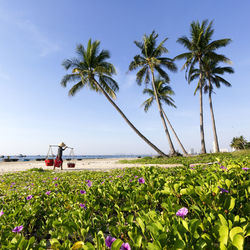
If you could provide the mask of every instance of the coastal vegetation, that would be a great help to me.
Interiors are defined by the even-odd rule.
[[[241,154],[241,158],[227,157],[219,157],[216,164],[194,165],[166,169],[157,167],[145,167],[99,172],[82,171],[78,172],[60,172],[34,170],[0,176],[0,190],[1,194],[0,205],[0,243],[1,249],[110,249],[114,250],[123,249],[209,249],[243,249],[249,247],[250,230],[249,225],[249,157]]]

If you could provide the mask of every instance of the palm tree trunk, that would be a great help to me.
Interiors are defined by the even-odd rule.
[[[155,84],[154,73],[152,68],[149,69],[151,69],[152,79],[152,86],[153,84],[154,93],[157,103],[159,111],[162,121],[163,125],[168,141],[170,148],[170,154],[173,155],[176,153],[176,152],[173,145],[169,132],[167,128],[166,122],[164,118],[162,108],[160,104],[160,103],[156,89]]]
[[[150,146],[159,154],[162,156],[167,157],[169,156],[164,153],[158,148],[153,144],[144,136],[140,133],[128,119],[125,115],[120,109],[113,101],[102,87],[98,82],[94,79],[95,82],[98,87],[108,100],[115,108],[118,111],[128,124],[136,133],[139,136]]]
[[[164,111],[163,109],[162,111],[164,116],[166,120],[169,125],[169,126],[174,134],[180,146],[181,147],[184,154],[186,157],[188,155],[184,147],[178,137],[168,118],[167,117],[165,112]]]
[[[211,82],[209,78],[209,101],[211,116],[213,128],[214,141],[215,145],[215,152],[219,152],[219,147],[217,134],[216,129],[214,114],[213,110],[212,99],[212,95],[211,97],[212,92],[210,91],[211,87]]]
[[[206,152],[205,142],[204,135],[203,118],[203,100],[202,89],[203,91],[202,86],[203,88],[202,83],[202,67],[200,59],[199,61],[200,71],[201,71],[199,79],[200,98],[200,127],[201,143],[201,153],[205,154]]]

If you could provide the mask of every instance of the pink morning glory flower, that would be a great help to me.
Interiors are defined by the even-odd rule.
[[[221,192],[219,193],[228,193],[229,191],[220,187],[219,185],[218,188],[219,188]]]
[[[116,238],[109,236],[107,236],[105,240],[105,243],[107,247],[111,248],[112,244],[116,239]]]
[[[20,233],[23,229],[23,226],[21,225],[22,226],[18,226],[13,229],[12,232],[16,233]]]
[[[28,200],[30,200],[34,197],[32,195],[28,195],[26,198]]]
[[[47,190],[46,195],[50,195],[51,191],[48,191]]]
[[[243,168],[242,169],[242,170],[247,171],[250,169],[246,167],[245,167]]]
[[[92,181],[88,180],[87,185],[89,187],[93,186],[92,185]]]
[[[86,210],[87,209],[85,205],[86,204],[80,203],[79,205],[80,207],[85,209]]]
[[[185,217],[188,213],[188,209],[184,207],[180,209],[179,209],[176,214],[178,216],[182,217],[184,220],[184,215]]]
[[[1,210],[0,213],[0,217],[4,214],[3,210]]]
[[[130,243],[123,243],[120,249],[121,250],[131,250],[131,248],[129,244]]]
[[[140,184],[144,184],[145,183],[145,179],[143,178],[139,178],[138,180]]]
[[[80,194],[86,194],[86,191],[84,190],[80,190]]]

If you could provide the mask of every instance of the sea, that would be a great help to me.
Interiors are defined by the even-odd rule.
[[[148,156],[153,156],[151,155],[136,155],[133,154],[129,155],[72,155],[65,155],[62,157],[64,160],[69,159],[74,159],[78,160],[85,159],[98,159],[117,158],[115,159],[124,158],[142,158]],[[41,161],[46,159],[47,157],[47,155],[15,155],[13,156],[0,156],[0,162],[4,160],[5,159],[10,159],[10,161]],[[52,159],[56,157],[56,156],[50,156],[47,158]]]

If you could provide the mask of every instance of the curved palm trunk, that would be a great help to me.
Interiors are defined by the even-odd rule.
[[[201,70],[199,82],[200,87],[199,85],[200,95],[200,127],[201,143],[201,153],[205,154],[206,152],[205,142],[204,135],[203,118],[203,102],[202,87],[203,87],[202,84],[202,69],[201,62],[199,59],[200,72]]]
[[[217,134],[216,129],[214,114],[213,109],[211,91],[209,91],[209,101],[211,116],[213,128],[214,141],[215,145],[215,152],[219,152],[219,146]],[[209,78],[209,85],[211,88],[211,83]]]
[[[125,115],[113,101],[102,87],[98,82],[94,79],[95,82],[98,87],[108,100],[115,108],[118,111],[128,124],[137,134],[139,136],[150,146],[158,153],[162,156],[167,157],[169,156],[164,153],[153,144],[144,136],[135,128],[133,124],[129,121]]]
[[[170,148],[170,154],[173,155],[176,153],[176,152],[173,145],[169,132],[167,128],[166,122],[163,116],[163,113],[162,108],[160,104],[158,96],[155,85],[154,73],[152,69],[153,68],[149,68],[151,69],[152,79],[152,83],[154,91],[154,93],[157,103],[159,111],[162,121],[164,128],[168,141]]]
[[[186,157],[188,155],[184,147],[178,137],[168,118],[167,117],[165,112],[164,111],[163,109],[162,111],[164,116],[166,120],[169,125],[169,126],[174,134],[180,146],[181,147],[184,154]]]

